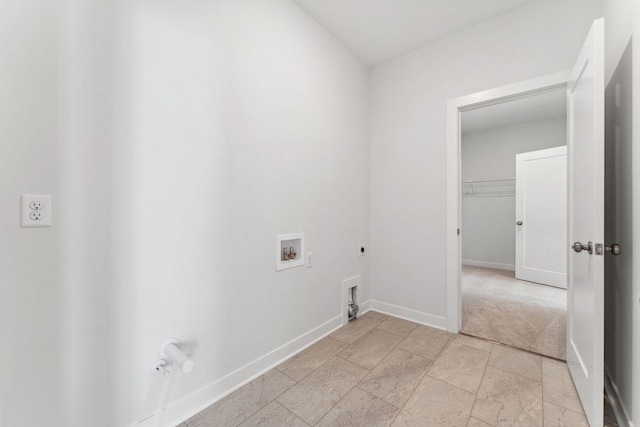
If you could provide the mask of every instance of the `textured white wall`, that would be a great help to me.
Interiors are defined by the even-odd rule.
[[[361,299],[368,300],[367,257],[358,257],[358,243],[368,243],[368,149],[367,132],[368,74],[366,66],[289,0],[251,1],[185,2],[138,0],[131,9],[130,90],[126,96],[131,107],[128,149],[131,181],[128,188],[131,252],[131,286],[125,312],[131,327],[124,343],[131,351],[134,368],[129,372],[125,402],[130,406],[123,421],[137,420],[219,379],[341,314],[341,280],[359,274],[365,275]],[[185,340],[197,366],[189,376],[175,375],[172,384],[148,373],[149,364],[161,342],[172,335]],[[314,267],[275,272],[275,235],[304,232],[306,250],[314,253]]]
[[[0,122],[0,340],[2,348],[0,352],[0,426],[21,426],[46,425],[48,420],[59,421],[62,407],[59,391],[62,362],[59,342],[61,335],[61,286],[58,276],[58,259],[60,255],[58,244],[58,216],[54,214],[52,228],[20,228],[20,193],[51,194],[54,209],[58,202],[56,159],[59,127],[58,120],[58,32],[56,3],[48,0],[35,0],[31,2],[2,2],[0,17]]]
[[[145,425],[173,425],[306,342],[296,342],[277,353],[269,353],[329,321],[339,322],[342,279],[363,273],[362,300],[368,299],[368,257],[358,257],[357,244],[368,243],[369,224],[368,107],[368,70],[362,62],[289,0],[133,1],[66,0],[59,2],[15,2],[1,18],[1,55],[9,61],[0,69],[0,92],[7,103],[0,109],[2,230],[2,342],[16,351],[0,353],[2,426],[125,426],[155,414]],[[19,229],[19,193],[50,192],[54,197],[54,227],[44,230]],[[275,272],[275,235],[304,231],[307,250],[314,253],[314,267]],[[176,371],[168,380],[150,372],[162,340],[174,336],[182,339],[196,366],[189,376]]]
[[[371,72],[370,141],[371,171],[371,298],[444,318],[446,314],[445,220],[446,172],[446,103],[449,99],[563,70],[572,66],[593,20],[601,15],[600,2],[595,0],[538,0],[373,68]]]
[[[517,154],[559,146],[566,145],[566,117],[522,123],[463,134],[461,142],[461,170],[462,180],[476,180],[515,179],[515,158]],[[461,204],[462,226],[462,259],[467,260],[501,264],[513,267],[515,263],[515,196],[510,197],[462,197]],[[461,119],[464,123],[464,112]]]

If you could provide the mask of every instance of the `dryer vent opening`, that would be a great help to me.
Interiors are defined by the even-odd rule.
[[[359,309],[357,302],[357,285],[347,289],[347,301],[348,321],[356,319]]]

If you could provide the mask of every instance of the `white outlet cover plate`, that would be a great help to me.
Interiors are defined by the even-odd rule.
[[[23,194],[21,197],[21,227],[51,227],[51,195],[39,195]],[[36,211],[31,208],[31,203],[36,201],[42,203],[42,208],[37,211],[41,213],[41,218],[38,220],[31,219],[31,213]]]

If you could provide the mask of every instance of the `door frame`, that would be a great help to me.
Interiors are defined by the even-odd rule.
[[[461,270],[461,241],[459,232],[461,225],[461,196],[460,192],[461,172],[461,113],[467,111],[482,107],[501,103],[567,86],[571,70],[563,71],[520,82],[499,87],[452,99],[447,102],[447,190],[446,213],[446,249],[447,291],[447,331],[454,333],[459,333],[461,326],[461,290],[460,286]]]

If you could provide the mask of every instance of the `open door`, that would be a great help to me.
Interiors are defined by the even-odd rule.
[[[568,97],[568,155],[569,159],[568,190],[569,247],[568,266],[568,305],[567,362],[590,425],[594,427],[603,425],[604,349],[604,197],[604,19],[594,21],[567,85]]]
[[[516,224],[515,222],[516,272],[515,277],[518,279],[566,289],[566,274],[567,268],[566,249],[567,227],[567,168],[566,145],[542,150],[533,151],[516,155]]]

